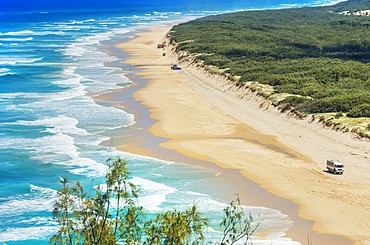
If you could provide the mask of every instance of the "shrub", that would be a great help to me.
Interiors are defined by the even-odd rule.
[[[338,119],[343,116],[343,113],[341,112],[337,112],[339,113],[336,113],[335,117],[334,115],[335,119]]]
[[[347,113],[347,116],[350,117],[370,117],[370,104],[364,103],[366,104],[362,104],[355,107]]]

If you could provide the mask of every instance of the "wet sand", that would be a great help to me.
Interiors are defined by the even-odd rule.
[[[359,240],[364,244],[369,240],[367,233],[369,229],[369,213],[367,209],[369,202],[368,188],[370,181],[367,175],[369,160],[366,156],[369,143],[352,139],[351,135],[326,130],[318,124],[292,118],[278,112],[272,106],[260,108],[263,100],[248,92],[239,90],[221,78],[212,76],[190,65],[179,63],[184,68],[180,71],[169,70],[171,64],[177,62],[177,57],[168,50],[157,49],[156,44],[161,42],[170,27],[162,27],[139,34],[137,38],[117,46],[132,55],[126,62],[137,67],[133,80],[138,79],[149,83],[136,91],[132,85],[132,91],[136,100],[143,103],[146,107],[142,114],[135,112],[139,126],[140,117],[149,128],[142,129],[143,134],[136,136],[129,140],[123,138],[116,139],[118,148],[129,152],[156,157],[167,160],[183,161],[195,164],[212,166],[216,164],[232,175],[239,176],[241,189],[245,195],[254,195],[256,202],[251,204],[279,209],[295,221],[286,236],[307,245],[307,234],[311,235],[313,244],[353,244],[347,237],[354,241]],[[329,158],[338,158],[346,163],[346,173],[342,176],[335,176],[325,171],[325,161]],[[119,102],[121,94],[128,88],[99,97]],[[146,110],[150,111],[150,117],[156,119],[148,123],[148,114],[144,115]],[[322,233],[339,235],[325,235]],[[167,55],[161,56],[164,51]]]

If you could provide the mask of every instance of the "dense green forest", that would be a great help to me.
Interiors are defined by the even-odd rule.
[[[331,6],[289,9],[239,12],[206,17],[174,26],[170,33],[170,39],[176,46],[177,51],[183,51],[188,56],[194,57],[205,65],[218,67],[239,85],[251,81],[272,85],[275,93],[286,93],[303,96],[301,97],[290,97],[279,103],[287,103],[292,106],[298,111],[306,113],[345,112],[347,116],[358,117],[370,117],[370,16],[360,16],[353,13],[362,10],[370,10],[370,0],[364,1],[350,1]],[[349,11],[351,15],[339,14],[344,11]]]

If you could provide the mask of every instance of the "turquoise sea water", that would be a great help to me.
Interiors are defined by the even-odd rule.
[[[135,126],[135,116],[112,104],[95,101],[91,96],[133,84],[125,75],[129,67],[114,65],[126,57],[112,52],[114,44],[132,38],[134,33],[151,26],[159,26],[177,21],[184,21],[207,15],[243,9],[275,8],[321,4],[331,2],[275,2],[243,3],[220,1],[206,2],[190,5],[183,2],[171,6],[143,1],[138,5],[120,3],[114,1],[109,4],[93,1],[88,5],[81,1],[68,1],[62,6],[59,1],[32,2],[20,1],[18,5],[11,1],[5,0],[0,3],[0,190],[0,244],[47,244],[47,239],[58,229],[51,213],[61,177],[68,177],[72,184],[78,180],[86,187],[102,182],[106,169],[105,161],[108,157],[121,156],[128,160],[133,176],[132,182],[142,188],[141,204],[150,212],[157,212],[168,209],[183,209],[192,205],[194,200],[202,213],[214,221],[214,229],[221,220],[222,210],[231,196],[221,194],[231,192],[233,186],[228,184],[216,169],[204,167],[196,167],[186,163],[171,162],[118,151],[113,147],[103,147],[100,143],[108,139],[111,131],[130,132]],[[284,232],[292,223],[289,217],[276,210],[260,207],[245,206],[248,211],[261,215],[259,219],[263,220],[260,231],[254,239],[257,244],[300,244],[287,238],[282,239]],[[221,234],[211,228],[209,239],[217,239]]]

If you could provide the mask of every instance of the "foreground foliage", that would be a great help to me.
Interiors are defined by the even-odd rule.
[[[144,211],[142,207],[138,205],[139,189],[129,181],[130,174],[124,159],[108,159],[109,170],[106,176],[105,186],[99,185],[93,196],[88,196],[78,181],[72,188],[67,183],[67,179],[62,179],[63,188],[59,190],[57,200],[54,205],[53,216],[58,222],[60,229],[48,240],[52,244],[63,244],[67,245],[78,244],[144,244],[148,245],[163,244],[174,245],[197,244],[204,244],[204,235],[209,224],[207,218],[202,217],[195,205],[183,211],[168,211],[158,214],[152,219],[145,219]],[[224,228],[224,238],[218,244],[222,245],[233,244],[238,241],[243,241],[243,244],[248,244],[253,233],[257,228],[259,224],[253,225],[253,218],[250,214],[244,215],[239,198],[224,209],[224,218],[220,226]]]
[[[206,17],[172,27],[170,34],[171,41],[175,43],[178,51],[186,52],[183,57],[192,57],[208,66],[215,66],[222,70],[239,84],[251,81],[272,85],[277,93],[286,93],[304,96],[294,101],[289,101],[291,106],[302,112],[313,113],[338,112],[350,112],[348,116],[356,117],[368,115],[368,106],[370,102],[370,37],[369,33],[370,17],[338,14],[344,10],[353,11],[366,10],[370,9],[370,1],[365,0],[345,2],[332,6],[294,9],[274,10],[240,12]]]

